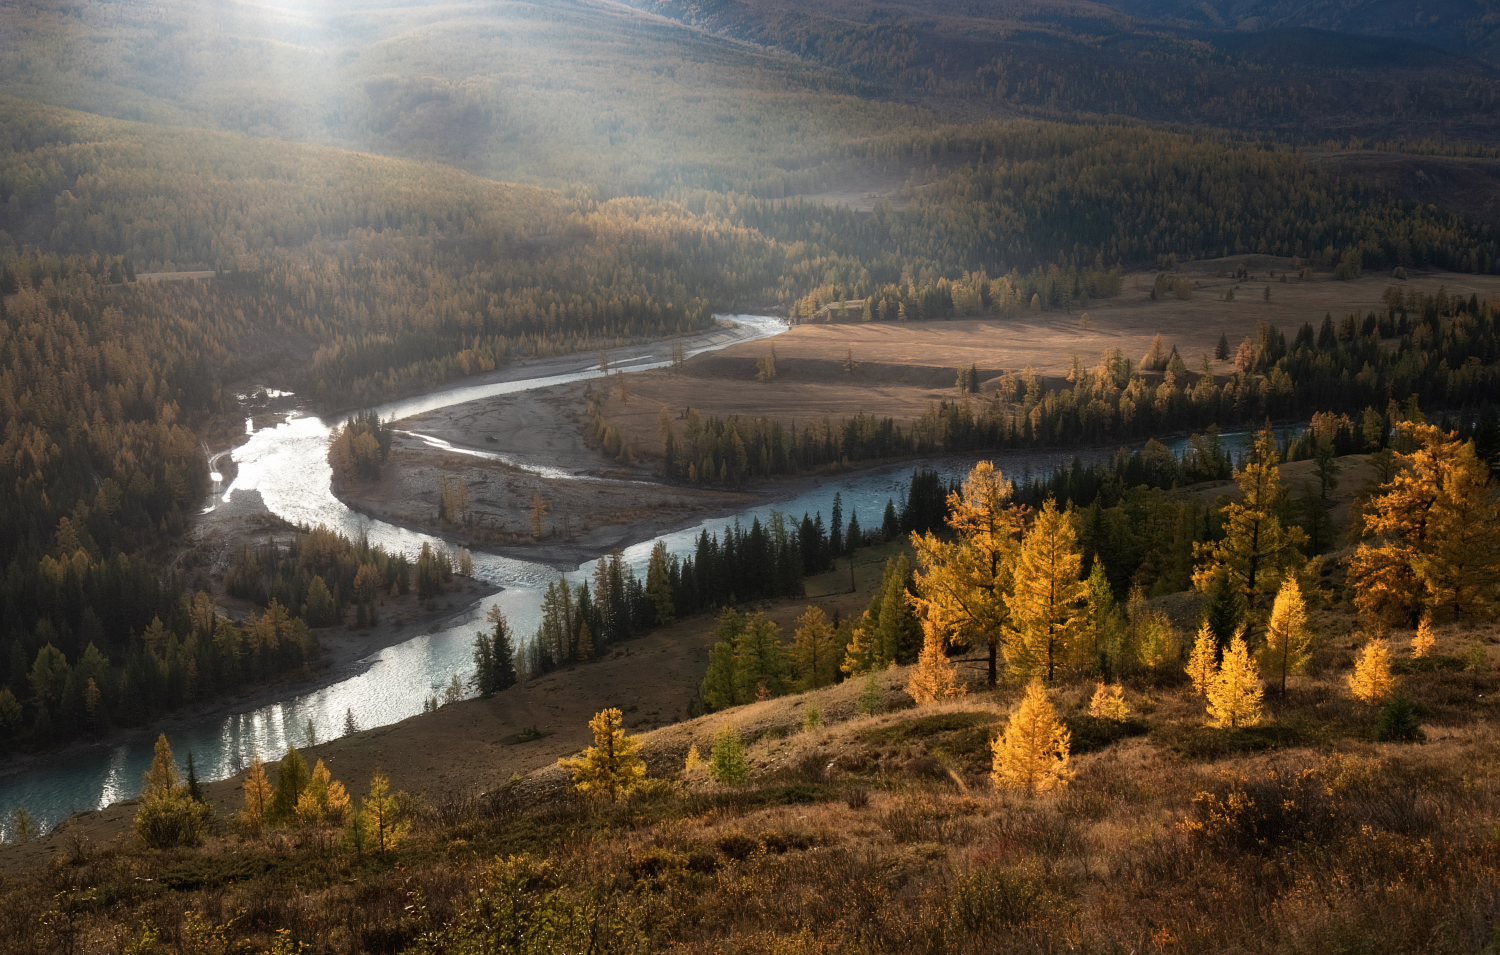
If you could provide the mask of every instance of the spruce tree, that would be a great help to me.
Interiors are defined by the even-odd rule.
[[[1022,791],[1029,797],[1067,785],[1073,774],[1068,768],[1071,733],[1060,723],[1040,678],[1032,678],[1022,698],[1012,711],[1004,731],[992,741],[992,783],[997,789]]]
[[[1208,587],[1203,612],[1203,622],[1211,633],[1215,644],[1214,663],[1240,627],[1244,610],[1242,597],[1235,587],[1227,567],[1221,567],[1213,574]]]
[[[289,746],[278,767],[277,780],[271,801],[270,814],[271,821],[278,823],[289,821],[294,817],[297,801],[310,778],[309,770],[301,754],[295,747]]]
[[[190,750],[187,757],[187,764],[186,783],[188,796],[196,803],[203,803],[204,801],[196,773],[194,755]]]
[[[1242,498],[1226,505],[1222,513],[1224,536],[1221,541],[1198,544],[1194,548],[1201,565],[1193,578],[1200,589],[1208,589],[1217,573],[1227,573],[1248,604],[1253,606],[1256,597],[1277,586],[1288,569],[1301,559],[1297,549],[1306,539],[1301,528],[1285,528],[1278,513],[1285,494],[1285,486],[1279,476],[1275,443],[1270,431],[1263,431],[1257,438],[1253,451],[1243,467],[1234,477]]]

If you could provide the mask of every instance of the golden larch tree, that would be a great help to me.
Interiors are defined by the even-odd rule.
[[[1050,682],[1059,668],[1073,663],[1086,619],[1086,584],[1080,577],[1082,560],[1072,522],[1051,498],[1047,500],[1024,538],[1016,562],[1013,593],[1005,597],[1011,620],[1005,631],[1007,665],[1016,673],[1029,676],[1042,675]]]
[[[239,816],[240,823],[252,833],[260,831],[266,823],[272,800],[272,791],[266,775],[263,761],[258,754],[253,759],[242,788],[245,806]]]
[[[987,645],[989,652],[988,683],[993,686],[998,680],[998,651],[1009,612],[1005,595],[1010,588],[1016,553],[1016,534],[1021,512],[1011,503],[1012,485],[989,461],[976,463],[959,491],[950,492],[948,524],[955,537],[949,542],[930,534],[912,536],[918,568],[914,576],[914,605],[920,614],[944,632],[947,639],[961,646]]]
[[[1262,717],[1263,690],[1255,662],[1251,659],[1242,634],[1236,633],[1207,687],[1208,709],[1211,725],[1222,728],[1236,728],[1257,725]]]
[[[1217,642],[1209,623],[1205,621],[1198,630],[1185,671],[1189,677],[1196,693],[1206,696],[1208,687],[1217,668]]]
[[[1295,577],[1288,576],[1279,588],[1267,626],[1265,647],[1261,655],[1265,669],[1279,679],[1281,695],[1285,697],[1287,674],[1301,671],[1308,661],[1310,640],[1305,603]]]
[[[928,621],[924,620],[924,643],[916,666],[912,671],[906,690],[920,706],[955,698],[964,695],[966,688],[958,679],[956,669],[945,653],[945,641],[940,631]]]
[[[1130,709],[1124,698],[1123,686],[1119,684],[1109,685],[1099,682],[1090,703],[1089,714],[1094,717],[1119,721],[1126,721],[1130,715]]]
[[[581,792],[602,796],[613,802],[625,796],[646,777],[646,765],[639,754],[640,740],[625,733],[622,712],[617,708],[608,708],[598,712],[589,724],[594,736],[594,743],[580,758],[560,760],[560,765],[572,773],[575,787]]]
[[[1375,705],[1387,699],[1394,691],[1395,681],[1392,675],[1390,654],[1384,639],[1371,639],[1364,647],[1356,660],[1353,673],[1349,676],[1348,681],[1352,693],[1363,702],[1369,705]]]
[[[1349,577],[1358,609],[1368,616],[1393,624],[1415,623],[1424,605],[1431,610],[1446,609],[1457,615],[1490,613],[1500,592],[1500,498],[1486,466],[1478,458],[1472,442],[1463,442],[1431,425],[1407,421],[1398,427],[1416,446],[1415,451],[1397,455],[1398,469],[1366,506],[1359,529],[1363,539],[1350,560]]]
[[[405,835],[410,825],[403,819],[398,798],[389,792],[389,782],[387,776],[377,768],[371,780],[368,794],[363,801],[357,828],[364,833],[378,851],[385,852],[395,847]]]
[[[1020,701],[1012,712],[1004,732],[991,741],[993,755],[991,780],[996,789],[1024,791],[1030,797],[1066,785],[1073,775],[1069,767],[1070,733],[1061,723],[1040,679],[1033,677]]]
[[[1432,651],[1435,645],[1435,640],[1430,617],[1425,615],[1421,620],[1410,644],[1410,650],[1412,658],[1422,658]]]

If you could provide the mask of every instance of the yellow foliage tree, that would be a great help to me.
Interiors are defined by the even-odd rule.
[[[1005,597],[1012,623],[1005,630],[1007,664],[1016,673],[1030,676],[1041,675],[1050,681],[1059,667],[1072,663],[1086,618],[1084,599],[1087,588],[1080,576],[1082,560],[1072,522],[1051,498],[1047,500],[1024,538],[1016,561],[1013,592]]]
[[[912,537],[918,568],[914,576],[915,608],[943,632],[946,638],[960,645],[988,644],[989,654],[988,682],[993,686],[998,681],[998,650],[1009,611],[1004,595],[1010,589],[1016,551],[1017,510],[1011,503],[1012,485],[991,462],[981,461],[970,471],[961,490],[950,493],[948,523],[955,538],[944,542],[931,533]]]
[[[1394,689],[1395,682],[1391,672],[1390,653],[1383,639],[1372,639],[1365,645],[1356,661],[1353,673],[1349,676],[1348,681],[1352,693],[1363,702],[1370,705],[1378,704],[1390,696]]]
[[[1435,638],[1432,628],[1430,617],[1424,616],[1420,622],[1410,644],[1410,650],[1412,658],[1422,658],[1429,654],[1435,645]]]
[[[582,792],[603,796],[614,802],[626,795],[644,780],[646,773],[645,763],[639,755],[640,741],[624,732],[622,712],[617,708],[608,708],[598,712],[589,724],[594,736],[594,744],[579,759],[560,759],[560,765],[572,773],[575,788]]]
[[[402,817],[398,800],[389,790],[389,780],[383,772],[377,769],[372,777],[368,794],[364,799],[359,817],[359,829],[378,851],[384,852],[395,847],[405,835],[410,826]]]
[[[958,680],[956,669],[946,655],[944,639],[940,631],[928,621],[924,620],[924,643],[916,666],[913,670],[906,689],[919,706],[959,697],[965,693],[966,687]]]
[[[1124,698],[1123,686],[1119,684],[1109,685],[1099,683],[1091,700],[1089,711],[1090,715],[1099,718],[1121,721],[1127,720],[1130,715],[1130,709]]]
[[[1307,664],[1310,635],[1307,627],[1305,602],[1295,577],[1287,576],[1279,589],[1266,630],[1266,642],[1262,655],[1266,670],[1279,676],[1281,695],[1285,695],[1287,674],[1300,671]]]
[[[1197,694],[1206,696],[1208,687],[1217,669],[1217,642],[1209,624],[1206,620],[1198,630],[1192,651],[1185,669]],[[1239,635],[1243,638],[1242,628]]]
[[[242,788],[244,795],[245,807],[239,815],[240,823],[252,833],[260,831],[266,823],[272,800],[272,791],[266,775],[263,761],[258,754],[254,757]]]
[[[208,829],[208,807],[192,799],[187,786],[181,783],[170,747],[163,732],[156,741],[152,765],[144,775],[145,787],[133,824],[135,835],[148,847],[161,849],[200,843]]]
[[[308,784],[299,796],[296,808],[297,820],[305,825],[316,825],[325,824],[340,826],[351,804],[343,783],[333,779],[330,772],[320,758],[315,766]]]
[[[1234,728],[1257,725],[1261,720],[1263,693],[1256,664],[1250,658],[1244,639],[1240,633],[1236,633],[1207,687],[1208,709],[1211,725],[1222,728]]]
[[[993,756],[991,780],[996,788],[1022,791],[1031,796],[1066,785],[1073,775],[1069,767],[1070,732],[1060,723],[1040,679],[1033,678],[1020,701],[1012,712],[1004,732],[991,742]]]
[[[1409,421],[1399,427],[1417,446],[1413,452],[1398,455],[1399,469],[1371,500],[1363,515],[1362,541],[1350,561],[1349,580],[1355,592],[1355,603],[1362,613],[1389,623],[1414,622],[1422,608],[1451,610],[1455,614],[1489,614],[1500,591],[1500,499],[1486,466],[1478,458],[1472,442],[1461,442],[1431,425]]]

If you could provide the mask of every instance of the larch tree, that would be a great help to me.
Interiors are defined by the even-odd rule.
[[[1100,672],[1109,672],[1111,661],[1117,654],[1121,628],[1117,603],[1102,560],[1095,559],[1086,582],[1086,604],[1087,608],[1086,637],[1090,665]]]
[[[1423,616],[1412,639],[1410,646],[1410,653],[1413,658],[1422,658],[1428,655],[1435,645],[1435,637],[1432,629],[1431,618],[1427,616]]]
[[[265,771],[263,762],[258,754],[253,759],[242,788],[244,796],[244,808],[238,817],[242,826],[252,833],[257,833],[269,822],[269,817],[272,793]]]
[[[402,817],[400,804],[396,796],[389,791],[389,779],[378,767],[371,779],[368,793],[362,803],[358,824],[354,827],[377,851],[384,852],[394,848],[404,836],[410,826]],[[351,834],[346,830],[346,839]]]
[[[1286,571],[1301,560],[1298,549],[1306,539],[1300,528],[1284,526],[1278,512],[1286,494],[1286,487],[1280,477],[1274,439],[1268,430],[1257,436],[1251,455],[1234,477],[1241,499],[1228,503],[1222,511],[1223,537],[1220,541],[1196,544],[1195,550],[1199,565],[1193,580],[1200,590],[1210,589],[1216,574],[1225,573],[1250,607],[1257,597],[1277,587]]]
[[[1395,681],[1391,671],[1391,657],[1384,640],[1372,639],[1366,643],[1356,660],[1354,670],[1348,678],[1348,683],[1354,696],[1369,705],[1375,705],[1387,699],[1395,689]]]
[[[1219,652],[1217,640],[1209,623],[1205,621],[1199,628],[1185,671],[1197,693],[1206,696],[1209,685],[1217,669]]]
[[[1109,685],[1099,683],[1090,702],[1089,713],[1093,717],[1124,722],[1130,715],[1130,708],[1124,697],[1123,686],[1119,684]]]
[[[1050,682],[1059,667],[1072,664],[1084,626],[1086,584],[1080,577],[1082,559],[1071,519],[1049,497],[1023,540],[1016,561],[1013,593],[1004,597],[1011,617],[1005,632],[1007,665],[1016,673],[1029,676],[1042,675]]]
[[[709,762],[709,774],[715,781],[728,785],[736,785],[742,782],[748,777],[749,765],[742,740],[736,725],[725,723],[716,734],[711,750]]]
[[[1004,732],[992,740],[992,783],[997,789],[1022,791],[1029,797],[1066,785],[1073,775],[1068,767],[1071,735],[1061,723],[1040,679],[1033,677],[1020,701],[1012,711]]]
[[[676,617],[671,579],[671,560],[664,540],[658,540],[651,551],[647,571],[646,594],[655,611],[657,626],[667,626],[674,622]]]
[[[921,706],[959,697],[965,693],[966,688],[958,679],[956,669],[946,654],[946,642],[941,631],[929,622],[924,625],[924,644],[917,663],[910,676],[906,691]]]
[[[1369,500],[1362,514],[1361,541],[1350,561],[1349,576],[1359,611],[1374,619],[1409,625],[1417,621],[1423,609],[1448,610],[1457,615],[1490,614],[1500,588],[1500,501],[1487,467],[1478,458],[1472,442],[1462,442],[1431,425],[1407,420],[1399,425],[1398,437],[1415,446],[1411,452],[1396,455],[1397,470]]]
[[[835,631],[824,612],[818,607],[809,607],[797,620],[795,638],[790,654],[797,676],[796,684],[799,689],[807,690],[831,685],[837,681],[842,650]]]
[[[988,683],[994,686],[998,679],[998,655],[1010,609],[1004,597],[1010,589],[1016,554],[1017,509],[1011,504],[1013,486],[989,461],[981,461],[972,469],[960,490],[950,493],[948,525],[954,534],[954,541],[943,541],[930,533],[912,536],[918,567],[915,577],[915,604],[923,618],[942,630],[948,639],[961,645],[988,645]]]
[[[1251,659],[1243,637],[1237,633],[1224,652],[1223,658],[1207,687],[1208,713],[1213,726],[1230,729],[1257,725],[1262,717],[1263,690],[1255,662]]]
[[[144,775],[145,786],[133,824],[134,833],[147,847],[162,849],[201,843],[208,829],[208,807],[192,799],[185,784],[181,783],[173,755],[164,733],[156,741],[152,765]]]
[[[1311,636],[1308,628],[1305,602],[1295,577],[1288,575],[1278,591],[1266,629],[1266,642],[1261,656],[1267,673],[1274,674],[1279,681],[1279,692],[1284,698],[1288,674],[1302,671],[1308,661]]]
[[[560,760],[560,765],[571,773],[575,788],[581,792],[606,798],[612,803],[627,795],[645,779],[646,766],[639,753],[640,740],[625,733],[622,712],[617,708],[608,708],[598,712],[589,724],[594,736],[594,743],[580,758]]]
[[[763,613],[757,612],[745,617],[743,634],[736,641],[734,649],[738,702],[746,702],[763,697],[769,698],[783,695],[790,690],[790,669],[785,648],[780,640],[780,628]]]

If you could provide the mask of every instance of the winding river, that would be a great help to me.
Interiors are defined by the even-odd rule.
[[[474,551],[474,577],[503,589],[441,622],[428,633],[374,653],[343,678],[264,706],[192,720],[170,721],[166,728],[179,759],[191,750],[201,779],[214,780],[238,774],[256,753],[273,760],[289,745],[307,745],[309,723],[318,742],[342,735],[347,712],[364,729],[395,723],[421,712],[424,699],[458,674],[467,677],[472,669],[472,643],[490,605],[500,605],[518,634],[530,635],[539,623],[541,592],[559,573],[541,564]],[[361,515],[349,509],[332,494],[326,444],[337,419],[291,416],[285,423],[252,431],[248,440],[231,453],[239,471],[228,488],[217,488],[210,509],[240,493],[257,492],[267,509],[286,520],[332,528],[414,556],[425,542],[447,547],[441,540]],[[0,820],[7,822],[14,807],[24,806],[47,828],[74,812],[101,808],[137,794],[152,755],[153,730],[116,745],[71,748],[0,776]],[[656,540],[665,540],[672,553],[689,553],[702,528],[715,533],[736,519],[746,524],[778,510],[800,519],[803,512],[830,514],[834,493],[841,493],[845,515],[857,513],[866,527],[877,526],[887,500],[904,496],[913,466],[910,462],[831,478],[793,498],[707,521],[636,544],[623,553],[640,575]],[[600,366],[581,356],[566,373],[455,386],[377,408],[382,420],[399,420],[463,402],[599,377]],[[736,327],[705,338],[689,355],[779,334],[788,326],[773,317],[739,315],[725,317]],[[1076,451],[985,454],[1008,474],[1019,479],[1044,472],[1078,455]],[[632,371],[663,367],[669,342],[623,350],[611,356],[611,368]],[[497,453],[454,448],[535,470],[550,478],[598,479]],[[977,456],[944,459],[935,464],[946,481],[965,473]],[[590,562],[565,575],[575,583],[591,571]]]

